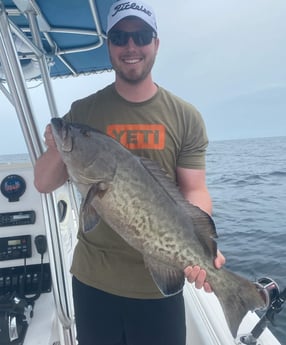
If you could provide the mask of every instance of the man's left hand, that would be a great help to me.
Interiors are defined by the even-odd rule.
[[[195,288],[200,289],[203,287],[206,292],[211,292],[213,291],[210,285],[207,281],[207,274],[205,270],[196,265],[194,266],[189,266],[185,268],[184,272],[187,279],[190,283],[195,283]],[[214,260],[214,267],[218,269],[219,269],[224,265],[226,260],[222,254],[218,249],[216,258]]]

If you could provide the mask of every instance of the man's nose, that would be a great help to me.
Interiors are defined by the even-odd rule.
[[[130,48],[134,48],[137,47],[137,46],[134,41],[132,37],[130,37],[129,36],[128,41],[126,45],[127,46]]]

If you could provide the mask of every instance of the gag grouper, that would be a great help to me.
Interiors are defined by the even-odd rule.
[[[217,252],[217,245],[213,238],[217,237],[214,223],[211,217],[203,211],[187,202],[171,179],[158,167],[156,163],[134,155],[112,138],[98,131],[83,125],[66,123],[63,119],[55,118],[51,121],[53,133],[57,147],[67,168],[71,180],[75,183],[83,197],[80,221],[84,231],[95,230],[100,217],[108,224],[133,247],[142,253],[145,263],[160,291],[165,295],[172,295],[182,290],[184,283],[184,268],[190,265],[198,265],[206,270],[207,278],[223,309],[231,332],[234,337],[243,318],[247,312],[265,307],[265,301],[256,286],[249,281],[223,268],[219,270],[214,268],[213,261]]]

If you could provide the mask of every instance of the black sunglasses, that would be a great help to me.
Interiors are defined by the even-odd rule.
[[[151,43],[152,39],[157,37],[155,32],[151,30],[142,30],[133,32],[129,32],[118,30],[114,30],[108,33],[108,38],[111,42],[113,45],[120,46],[125,46],[128,42],[130,38],[131,37],[134,43],[138,46],[143,46],[147,45]]]

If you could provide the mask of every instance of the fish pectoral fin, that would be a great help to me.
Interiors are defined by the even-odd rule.
[[[108,186],[108,182],[102,181],[98,181],[98,182],[91,184],[90,188],[89,189],[83,202],[85,204],[83,205],[91,204],[93,200],[96,196],[100,196],[98,197],[102,198],[108,189],[109,185]]]
[[[174,295],[182,290],[184,285],[185,279],[184,273],[182,270],[172,267],[160,262],[158,262],[149,258],[145,258],[145,263],[149,270],[154,281],[161,292],[166,296]]]
[[[82,210],[80,220],[81,224],[80,224],[84,232],[88,232],[94,229],[99,222],[100,221],[100,217],[92,205],[88,205],[90,206],[87,206]]]
[[[100,219],[100,217],[93,206],[92,203],[93,200],[96,195],[101,195],[99,194],[103,192],[103,182],[99,182],[91,185],[86,196],[82,202],[81,206],[80,215],[80,225],[85,233],[95,228],[98,223],[99,223]]]

